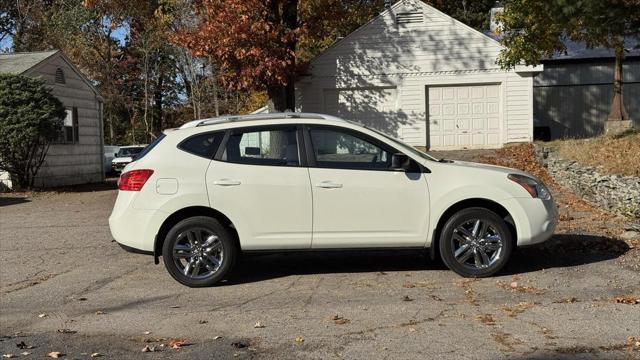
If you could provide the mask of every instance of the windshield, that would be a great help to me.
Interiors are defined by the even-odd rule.
[[[132,147],[130,148],[120,148],[118,152],[117,157],[127,157],[138,154],[139,153],[142,151],[143,147]]]
[[[380,135],[384,137],[402,149],[408,152],[421,158],[426,159],[432,161],[439,161],[438,159],[428,154],[417,149],[416,148],[388,135],[378,130],[372,128],[366,127],[368,129],[375,132]]]

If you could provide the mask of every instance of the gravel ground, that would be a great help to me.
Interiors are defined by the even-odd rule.
[[[72,192],[52,192],[0,197],[0,353],[25,358],[41,358],[53,350],[66,354],[65,358],[89,358],[95,352],[106,358],[193,359],[230,358],[325,359],[401,359],[422,358],[461,359],[640,358],[640,305],[621,302],[640,296],[640,272],[624,264],[638,260],[632,245],[609,236],[610,231],[580,231],[580,221],[593,221],[580,210],[562,209],[572,213],[571,225],[542,246],[520,249],[499,277],[474,280],[461,278],[419,253],[391,252],[305,253],[243,256],[228,281],[213,288],[189,289],[175,282],[151,257],[127,253],[111,240],[106,222],[117,193],[113,189],[84,187]],[[169,348],[170,339],[184,339],[190,345],[175,349]],[[142,354],[144,346],[157,351]],[[16,347],[23,341],[30,350]],[[448,158],[467,156],[448,153]]]

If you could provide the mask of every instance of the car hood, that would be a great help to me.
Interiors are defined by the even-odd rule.
[[[120,163],[121,162],[131,162],[133,161],[132,157],[117,157],[112,160],[112,162]]]
[[[480,171],[487,174],[503,175],[514,174],[519,174],[534,178],[536,177],[528,173],[521,170],[500,166],[481,163],[454,160],[454,161],[448,160],[450,161],[440,163],[443,167],[460,171],[474,173]]]

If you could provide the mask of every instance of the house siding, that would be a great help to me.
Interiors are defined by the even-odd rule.
[[[497,42],[430,7],[405,3],[399,3],[391,9],[337,43],[311,62],[311,74],[297,83],[298,110],[310,112],[332,112],[325,106],[327,91],[334,89],[369,89],[394,88],[396,93],[395,109],[375,116],[377,123],[370,125],[397,136],[413,146],[429,146],[428,127],[427,89],[431,86],[494,84],[500,85],[501,143],[528,141],[532,140],[532,78],[529,72],[504,71],[495,63],[501,47]],[[417,11],[424,14],[424,22],[402,25],[396,24],[395,13]]]
[[[28,70],[24,75],[44,80],[51,89],[52,94],[61,101],[66,108],[77,108],[78,116],[78,130],[79,138],[77,143],[69,144],[59,144],[55,143],[50,146],[44,163],[35,180],[35,185],[44,187],[73,185],[84,183],[99,182],[104,180],[103,163],[103,146],[101,129],[102,125],[100,113],[100,101],[97,95],[92,89],[65,60],[60,54],[56,54],[42,63]],[[55,74],[58,67],[64,71],[65,79],[65,84],[59,84],[55,82]]]
[[[613,92],[612,84],[614,63],[612,59],[602,59],[579,62],[572,62],[562,61],[545,63],[545,71],[534,78],[533,88],[534,94],[534,113],[542,126],[548,126],[551,132],[552,139],[565,138],[579,138],[596,136],[604,133],[604,125],[610,109]],[[640,118],[634,115],[640,113],[640,58],[627,59],[623,65],[624,97],[625,106],[636,127],[640,127]]]

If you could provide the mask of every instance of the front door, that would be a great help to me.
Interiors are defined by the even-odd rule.
[[[301,166],[299,132],[295,126],[266,126],[268,127],[232,129],[217,156],[211,163],[206,175],[207,186],[210,197],[211,206],[229,217],[236,226],[241,242],[243,250],[278,249],[308,249],[311,245],[312,215],[312,202],[308,168]]]
[[[395,150],[383,143],[362,133],[339,127],[311,126],[308,130],[315,164],[310,164],[309,172],[313,191],[313,248],[405,247],[412,246],[421,247],[425,245],[427,234],[429,203],[427,183],[423,173],[408,173],[391,169],[391,156]]]

